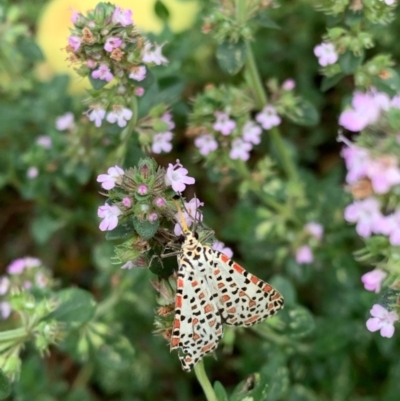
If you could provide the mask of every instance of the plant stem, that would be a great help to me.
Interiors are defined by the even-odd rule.
[[[247,41],[246,46],[247,58],[246,63],[247,75],[250,86],[255,96],[256,103],[258,108],[261,109],[267,105],[268,101],[257,66],[251,46]],[[297,170],[288,150],[285,146],[280,133],[278,129],[275,127],[271,129],[270,134],[271,139],[275,147],[281,161],[283,167],[289,179],[296,181],[298,180]]]
[[[19,328],[17,329],[9,330],[2,332],[0,332],[0,342],[10,341],[18,339],[23,339],[28,337],[28,334],[25,328]]]
[[[194,368],[195,373],[198,380],[203,390],[206,397],[207,401],[218,401],[218,400],[210,382],[205,371],[204,366],[203,360],[202,360],[196,364]]]

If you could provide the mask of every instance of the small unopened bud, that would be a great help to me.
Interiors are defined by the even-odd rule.
[[[157,213],[151,213],[148,217],[148,221],[153,222],[157,220],[158,218],[158,217]]]
[[[145,184],[141,184],[141,186],[140,184],[137,190],[137,193],[140,195],[144,195],[148,194],[148,188]]]
[[[160,207],[164,207],[166,206],[166,202],[164,198],[160,197],[158,197],[157,199],[156,197],[155,204],[156,206],[162,208]]]

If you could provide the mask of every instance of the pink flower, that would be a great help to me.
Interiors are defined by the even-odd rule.
[[[385,234],[383,235],[389,236],[389,240],[392,246],[400,246],[400,210],[395,211],[397,212],[387,216],[381,216],[377,221],[375,225],[375,232],[381,234]]]
[[[0,315],[3,319],[7,319],[10,316],[11,312],[11,307],[10,303],[6,302],[0,302]]]
[[[128,121],[130,120],[133,114],[133,112],[129,109],[118,105],[113,107],[113,111],[108,113],[106,119],[109,123],[113,123],[117,122],[117,125],[122,128],[126,126]]]
[[[10,280],[5,276],[4,276],[0,278],[0,295],[4,295],[8,292],[10,285]]]
[[[366,176],[367,169],[370,163],[370,159],[369,152],[365,149],[359,147],[355,145],[351,145],[342,149],[341,154],[345,161],[346,166],[348,171],[346,177],[347,183],[352,184],[356,183],[360,179]]]
[[[107,38],[104,48],[107,52],[111,52],[115,49],[120,47],[122,45],[122,41],[120,38],[116,37],[110,37],[108,38]]]
[[[89,111],[87,113],[88,116],[90,121],[94,122],[96,127],[100,127],[104,118],[106,113],[105,109],[101,108],[101,106],[97,105],[93,105]]]
[[[375,269],[362,275],[361,280],[363,283],[366,290],[370,291],[374,291],[375,293],[379,293],[381,289],[381,285],[383,280],[386,278],[387,274],[383,270],[379,269]]]
[[[321,224],[314,222],[310,222],[305,225],[305,230],[314,237],[319,240],[321,240],[323,236],[324,230],[323,226]]]
[[[99,68],[95,70],[92,71],[92,77],[96,79],[104,80],[108,82],[110,82],[113,78],[114,77],[110,70],[110,68],[105,64],[100,64]]]
[[[167,112],[163,114],[160,119],[164,122],[168,124],[168,130],[170,131],[174,129],[175,128],[175,124],[173,120],[172,119],[172,114],[168,112]]]
[[[145,79],[147,70],[145,66],[136,66],[131,68],[129,78],[130,78],[137,81],[141,81]]]
[[[156,213],[151,213],[148,217],[148,221],[152,223],[156,221],[158,218],[158,214]]]
[[[379,330],[382,337],[392,338],[395,329],[394,324],[399,318],[398,314],[394,311],[390,312],[382,306],[378,304],[374,304],[370,312],[372,318],[368,319],[366,323],[366,326],[369,331],[374,332]]]
[[[272,127],[280,125],[281,121],[280,117],[277,113],[277,111],[275,107],[271,105],[266,105],[261,112],[256,115],[256,121],[259,122],[264,129],[267,130],[271,129]]]
[[[23,257],[25,258],[20,258],[13,261],[7,268],[7,272],[12,275],[18,275],[22,273],[25,269],[27,269],[40,266],[42,262],[38,259],[33,257]]]
[[[231,248],[227,247],[224,246],[226,245],[222,242],[217,240],[217,241],[214,242],[212,246],[212,249],[220,252],[231,258],[233,257],[233,252]]]
[[[153,153],[158,154],[162,153],[163,152],[167,153],[171,151],[172,149],[172,144],[170,143],[172,139],[173,135],[171,132],[166,132],[162,133],[158,133],[153,136],[152,151]]]
[[[184,210],[182,210],[184,217],[186,223],[189,228],[195,220],[199,222],[203,220],[203,214],[197,209],[205,204],[197,198],[193,198],[188,202],[184,202]],[[182,230],[180,224],[179,225],[180,219],[180,215],[178,212],[175,216],[177,221],[174,228],[174,233],[178,236],[182,234]]]
[[[139,97],[143,96],[143,95],[145,92],[144,88],[140,87],[136,87],[134,90],[134,94]]]
[[[314,52],[315,56],[317,56],[319,64],[324,67],[328,65],[336,63],[338,59],[338,54],[336,53],[334,45],[331,43],[322,42],[322,43],[318,45],[314,48]]]
[[[391,101],[391,107],[395,108],[400,109],[400,96],[398,95],[397,95],[393,97]]]
[[[250,156],[249,152],[252,150],[252,146],[250,143],[246,142],[239,138],[237,138],[232,141],[231,147],[232,146],[229,154],[230,158],[234,160],[239,159],[246,161],[248,160]]]
[[[233,120],[229,119],[229,115],[225,113],[217,111],[214,114],[217,119],[215,123],[213,125],[214,130],[215,130],[222,133],[222,134],[226,136],[230,134],[235,128],[237,123]]]
[[[132,10],[127,9],[125,10],[119,7],[116,7],[112,17],[112,22],[115,24],[120,24],[124,27],[128,26],[133,24],[132,17]]]
[[[214,151],[218,148],[218,143],[215,139],[211,134],[203,134],[195,138],[194,142],[195,146],[199,149],[199,153],[204,156],[205,156]]]
[[[259,126],[252,121],[248,121],[243,127],[242,130],[242,136],[244,141],[251,143],[255,145],[259,144],[261,141],[260,135],[261,137],[262,130]]]
[[[122,212],[121,211],[118,207],[114,205],[110,205],[106,203],[104,206],[100,206],[98,209],[98,217],[102,218],[104,220],[100,223],[99,227],[101,231],[112,230],[118,225],[118,216],[120,216]]]
[[[121,269],[131,269],[135,266],[134,265],[132,261],[130,261],[126,262],[123,266],[122,264]]]
[[[345,128],[353,132],[358,132],[365,128],[367,125],[375,123],[378,119],[380,114],[381,109],[379,105],[376,101],[373,95],[367,93],[355,92],[352,102],[352,108],[342,112],[339,118],[339,124]]]
[[[158,197],[157,199],[156,197],[155,204],[156,206],[161,208],[166,206],[166,202],[164,198],[160,197]]]
[[[145,63],[153,63],[157,65],[166,64],[168,63],[168,61],[162,54],[162,49],[163,45],[159,46],[156,45],[154,50],[153,51],[151,50],[152,44],[148,42],[147,42],[144,47],[142,57],[142,61]]]
[[[120,179],[124,174],[124,170],[119,167],[117,165],[113,167],[110,167],[107,171],[108,174],[100,174],[97,178],[97,182],[100,182],[103,189],[110,190],[115,187],[116,183],[120,183]]]
[[[395,4],[395,1],[397,0],[378,0],[382,2],[382,1],[387,5],[391,5]]]
[[[76,23],[78,20],[79,16],[79,12],[75,10],[70,8],[70,9],[72,12],[72,14],[70,20],[73,24],[77,24]]]
[[[87,59],[86,65],[90,68],[92,69],[96,67],[97,63],[96,61],[89,59],[88,61]]]
[[[287,79],[283,82],[282,86],[282,90],[283,89],[287,91],[291,91],[295,88],[296,84],[296,82],[292,79]]]
[[[82,38],[78,36],[72,36],[68,38],[68,42],[69,44],[72,48],[75,53],[79,48],[80,48],[82,40]]]
[[[33,179],[37,177],[39,173],[38,167],[32,166],[27,170],[27,176],[29,179]]]
[[[138,194],[143,196],[144,194],[145,196],[148,192],[148,187],[144,184],[140,184],[137,190],[137,192]]]
[[[371,183],[373,188],[376,193],[381,194],[385,194],[390,190],[392,186],[400,184],[400,170],[397,165],[395,157],[385,156],[378,159],[370,161],[367,167],[366,175],[371,179]]]
[[[183,167],[181,163],[177,160],[175,165],[170,163],[167,169],[165,178],[165,182],[167,186],[172,186],[173,191],[180,193],[184,191],[186,187],[186,185],[190,185],[195,183],[195,178],[187,176],[188,170]]]
[[[345,208],[344,215],[345,220],[352,223],[357,223],[356,228],[357,233],[362,237],[366,238],[371,236],[372,233],[375,232],[377,223],[379,223],[381,216],[380,205],[377,199],[371,198],[367,198],[367,199],[356,201]]]
[[[68,112],[63,115],[56,118],[56,129],[60,131],[63,131],[69,129],[73,129],[75,126],[73,113],[69,112]]]
[[[122,203],[124,206],[129,208],[129,206],[130,208],[132,204],[132,200],[130,198],[126,197],[124,197],[122,201]]]
[[[43,136],[39,136],[36,140],[36,143],[40,146],[46,149],[50,149],[52,146],[52,141],[50,137],[49,136],[41,135]]]
[[[296,260],[298,264],[308,264],[313,262],[313,256],[312,251],[310,247],[306,245],[305,245],[303,246],[302,246],[296,250]]]

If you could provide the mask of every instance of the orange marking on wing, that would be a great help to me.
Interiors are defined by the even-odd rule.
[[[246,293],[244,291],[240,291],[239,293],[239,297],[247,296],[246,295]]]
[[[184,286],[184,280],[182,278],[178,278],[177,281],[177,288],[183,288]]]
[[[185,362],[190,364],[192,362],[192,358],[188,356],[185,357]]]
[[[233,265],[233,267],[237,272],[242,273],[244,270],[244,268],[243,268],[239,265],[236,263]]]
[[[276,293],[272,298],[272,300],[276,300],[281,298],[281,295],[278,293]]]
[[[266,284],[263,289],[265,292],[269,292],[273,289],[272,288],[270,285]]]
[[[202,351],[206,353],[207,352],[213,347],[215,343],[210,343],[208,344],[202,348]]]
[[[178,296],[177,294],[175,302],[175,307],[177,308],[181,308],[182,306],[182,298],[179,294]]]
[[[180,320],[176,319],[174,321],[174,326],[175,330],[176,328],[180,328]]]
[[[207,313],[211,312],[213,309],[211,305],[206,305],[204,308],[204,312]]]
[[[216,320],[214,319],[213,321],[209,322],[209,326],[212,327],[216,324]]]
[[[230,296],[225,294],[226,295],[223,295],[221,299],[223,303],[224,302],[227,302],[230,298]]]
[[[244,323],[249,324],[247,323],[251,323],[257,320],[259,317],[258,315],[255,315],[251,317],[244,322]]]
[[[268,308],[269,310],[274,309],[274,304],[273,303],[269,303],[268,306]]]
[[[193,287],[197,286],[198,284],[198,283],[196,280],[192,282],[191,285]]]
[[[196,318],[194,318],[192,321],[192,325],[195,325],[200,321]]]
[[[253,276],[252,275],[251,280],[254,284],[256,284],[260,281],[257,277]]]
[[[230,260],[229,257],[224,254],[221,254],[221,258],[224,263],[225,263]]]
[[[204,293],[200,293],[199,298],[199,299],[203,299],[205,296],[205,294]]]
[[[226,311],[229,313],[235,313],[236,312],[236,308],[234,307],[232,307]]]
[[[251,307],[257,304],[256,303],[254,300],[253,301],[252,299],[249,303],[249,307]]]
[[[214,269],[214,275],[216,275],[220,274],[220,270],[216,269],[215,271]]]
[[[222,288],[226,286],[225,285],[223,282],[219,282],[218,284],[218,288]]]
[[[171,341],[172,346],[175,347],[179,345],[179,341],[180,341],[178,337],[173,337]]]
[[[194,333],[192,339],[193,337],[193,340],[197,341],[200,337],[200,335],[196,333]]]

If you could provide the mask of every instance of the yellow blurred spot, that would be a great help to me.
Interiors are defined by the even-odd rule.
[[[49,2],[43,11],[38,23],[37,38],[38,43],[44,53],[47,62],[38,67],[37,74],[40,79],[50,79],[53,73],[65,73],[71,75],[71,81],[70,91],[73,93],[80,93],[86,88],[91,88],[87,79],[83,79],[73,71],[73,69],[66,60],[67,54],[63,49],[66,47],[72,24],[70,20],[72,13],[71,9],[86,13],[88,9],[93,9],[101,0],[54,0]],[[157,0],[117,0],[114,4],[124,9],[129,9],[133,10],[133,21],[141,30],[156,33],[160,33],[163,28],[163,23],[156,15],[154,11],[154,6]],[[178,33],[190,28],[193,24],[199,9],[199,3],[195,0],[182,2],[178,0],[162,0],[170,14],[169,24],[172,31]]]

